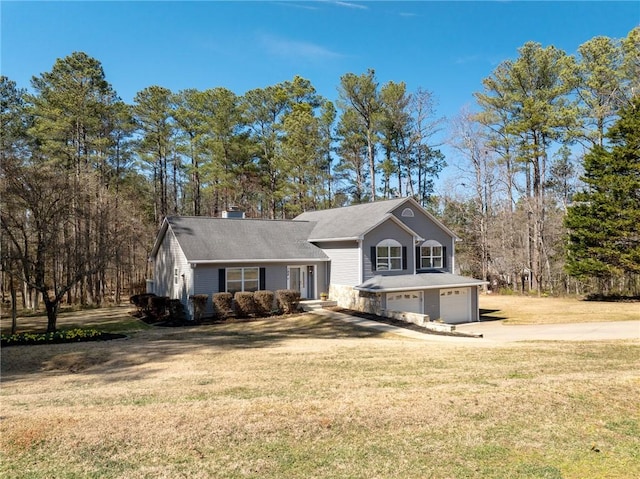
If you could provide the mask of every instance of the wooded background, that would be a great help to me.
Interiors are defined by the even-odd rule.
[[[379,84],[373,69],[361,74],[346,73],[339,80],[335,102],[318,95],[310,80],[299,77],[239,95],[223,87],[173,92],[155,84],[137,93],[131,105],[120,100],[98,61],[79,51],[56,61],[51,70],[33,77],[29,91],[4,76],[1,80],[1,213],[2,295],[17,294],[24,308],[37,308],[40,297],[54,311],[61,302],[99,305],[145,289],[147,256],[160,223],[166,215],[217,215],[231,206],[243,208],[249,218],[291,218],[302,212],[401,196],[412,196],[460,235],[457,261],[461,273],[490,281],[492,288],[555,294],[571,293],[638,294],[640,182],[638,95],[640,91],[640,26],[621,39],[596,37],[580,46],[575,56],[530,41],[520,48],[518,58],[504,61],[477,87],[476,104],[450,119],[439,118],[435,109],[437,94],[421,88],[410,92],[402,81]],[[438,176],[447,163],[457,169],[456,184],[438,185]],[[444,158],[443,135],[454,154]]]

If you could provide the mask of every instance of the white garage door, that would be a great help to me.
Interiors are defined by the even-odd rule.
[[[421,291],[407,291],[405,292],[396,292],[387,294],[387,309],[391,311],[408,312],[423,314],[423,305],[422,307],[423,296]]]
[[[440,315],[442,320],[447,323],[456,323],[469,322],[471,319],[471,305],[470,288],[456,288],[454,289],[444,289],[440,291]]]

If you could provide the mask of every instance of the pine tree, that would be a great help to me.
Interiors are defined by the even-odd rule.
[[[610,144],[609,148],[597,146],[584,158],[584,175],[585,189],[575,195],[573,205],[569,208],[565,223],[569,231],[567,270],[573,276],[583,280],[593,278],[598,281],[598,292],[606,294],[611,292],[613,280],[621,279],[619,290],[625,289],[625,285],[630,285],[640,272],[640,96],[636,96],[629,106],[622,109],[620,118],[607,133]]]

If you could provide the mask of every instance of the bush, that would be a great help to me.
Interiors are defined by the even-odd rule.
[[[140,294],[134,295],[130,297],[130,303],[134,304],[138,309],[138,314],[147,316],[149,313],[149,298],[157,296],[152,293],[144,293]]]
[[[193,302],[194,320],[198,322],[201,321],[205,311],[208,298],[208,294],[199,294],[195,295],[192,295],[188,298]]]
[[[227,317],[233,313],[232,304],[233,297],[230,293],[223,292],[214,294],[212,299],[214,308],[214,313],[218,318],[223,319]]]
[[[237,317],[244,318],[249,317],[250,315],[255,313],[256,307],[254,299],[254,294],[251,292],[236,292],[234,298],[234,308]]]
[[[168,297],[161,297],[153,295],[148,298],[148,308],[146,313],[149,318],[153,320],[159,320],[167,315],[167,308],[169,304],[170,298]]]
[[[271,315],[273,308],[275,294],[271,291],[266,290],[262,291],[258,291],[254,292],[254,298],[256,310],[256,313],[261,316],[267,316]]]
[[[292,290],[280,290],[276,291],[276,296],[279,307],[284,314],[289,314],[297,312],[300,300],[300,291]]]

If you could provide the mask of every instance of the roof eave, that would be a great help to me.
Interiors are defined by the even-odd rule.
[[[270,263],[298,263],[321,262],[326,262],[331,260],[328,258],[299,258],[277,259],[269,259],[251,258],[249,259],[228,259],[220,260],[216,259],[212,260],[188,260],[188,263],[196,265],[199,264],[247,264]]]
[[[165,217],[156,237],[154,244],[148,258],[151,259],[150,260],[156,256],[161,244],[163,240],[169,225],[168,219]]]
[[[424,214],[438,226],[451,236],[457,241],[461,239],[458,235],[446,226],[442,221],[438,219],[432,214],[418,203],[416,200],[411,197],[407,197],[406,200],[411,203],[415,206],[419,208]],[[394,208],[392,210],[400,207],[404,203],[401,203]]]
[[[479,282],[467,283],[456,283],[439,285],[423,286],[396,287],[390,288],[367,288],[356,286],[353,288],[359,291],[377,293],[375,292],[384,293],[390,292],[411,291],[420,290],[443,289],[467,287],[476,286],[480,286],[485,285],[490,283],[484,281],[477,281]]]
[[[385,222],[389,220],[394,222],[409,234],[418,240],[421,239],[420,235],[410,228],[404,223],[394,215],[390,213],[387,213],[378,222],[362,233],[362,238]]]
[[[322,238],[311,238],[306,241],[310,242],[324,242],[351,241],[359,241],[363,240],[363,236],[359,236],[357,237],[344,237]]]

